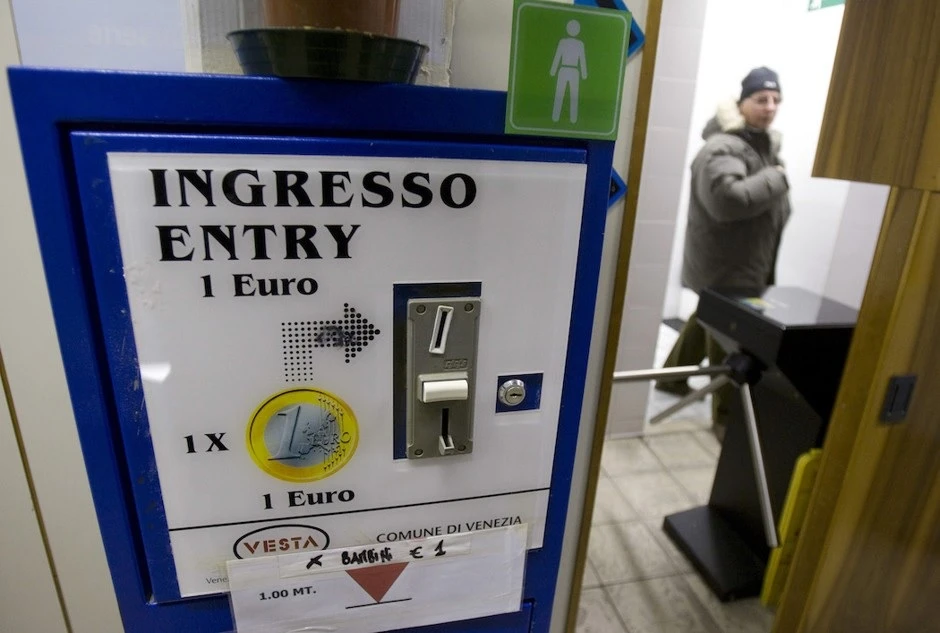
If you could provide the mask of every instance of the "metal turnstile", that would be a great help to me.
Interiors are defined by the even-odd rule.
[[[660,423],[689,405],[729,384],[736,386],[741,397],[730,401],[730,418],[708,504],[665,517],[663,528],[722,601],[759,594],[770,549],[777,547],[776,521],[780,517],[796,458],[808,450],[822,445],[854,328],[857,311],[799,288],[773,287],[761,292],[742,290],[703,290],[697,312],[698,320],[730,356],[718,367],[682,367],[614,373],[614,381],[677,380],[699,375],[713,376],[712,381],[655,416],[650,423]]]

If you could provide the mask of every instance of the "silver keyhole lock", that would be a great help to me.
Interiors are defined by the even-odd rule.
[[[525,399],[526,393],[525,384],[522,380],[516,379],[512,379],[504,382],[498,389],[498,398],[501,403],[507,406],[513,407],[518,405]]]

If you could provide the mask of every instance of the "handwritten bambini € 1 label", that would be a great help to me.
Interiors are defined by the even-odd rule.
[[[371,632],[479,617],[519,610],[521,603],[527,532],[527,526],[523,524],[511,527],[413,540],[332,549],[324,551],[231,561],[227,564],[233,610],[239,633],[269,633],[298,630],[308,627],[341,627],[345,631]]]

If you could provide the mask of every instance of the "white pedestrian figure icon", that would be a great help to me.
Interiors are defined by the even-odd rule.
[[[559,41],[551,68],[550,75],[557,78],[552,120],[557,123],[560,119],[566,92],[569,97],[569,119],[571,123],[577,122],[578,117],[579,81],[587,78],[587,68],[584,44],[577,36],[580,31],[580,23],[576,20],[571,20],[567,23],[566,30],[569,37],[563,38]]]

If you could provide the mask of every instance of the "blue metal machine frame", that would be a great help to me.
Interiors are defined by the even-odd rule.
[[[184,630],[211,633],[232,630],[228,598],[218,596],[166,602],[154,600],[156,585],[148,564],[143,518],[134,502],[142,494],[160,494],[154,477],[138,485],[139,468],[153,458],[145,446],[129,444],[120,426],[120,383],[111,372],[121,372],[109,350],[102,312],[108,302],[127,299],[103,287],[92,259],[120,258],[119,252],[92,254],[84,215],[91,203],[80,194],[78,164],[84,162],[81,178],[100,169],[104,149],[81,153],[73,148],[73,139],[111,138],[112,149],[131,149],[144,135],[152,134],[141,149],[166,151],[184,135],[198,135],[201,149],[176,145],[177,151],[260,151],[267,145],[329,148],[367,155],[362,139],[387,141],[382,155],[443,156],[452,144],[479,148],[479,158],[554,161],[587,155],[587,180],[561,410],[543,548],[529,552],[522,612],[428,628],[444,631],[548,631],[562,543],[592,328],[610,176],[613,142],[504,135],[505,93],[421,87],[304,81],[222,76],[144,74],[24,69],[10,69],[10,82],[48,288],[89,480],[123,621],[128,631]]]

